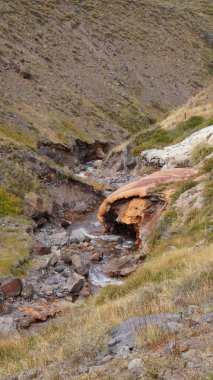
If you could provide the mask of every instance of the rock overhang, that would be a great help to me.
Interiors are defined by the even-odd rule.
[[[98,216],[99,221],[105,226],[106,230],[112,230],[121,232],[122,228],[124,233],[133,233],[139,244],[143,241],[143,237],[141,235],[141,230],[146,235],[148,231],[156,222],[169,203],[172,191],[166,186],[173,183],[179,182],[193,178],[198,174],[198,169],[194,168],[173,168],[155,172],[147,176],[126,185],[117,190],[108,196],[100,206]],[[166,185],[164,189],[162,191],[162,185]]]

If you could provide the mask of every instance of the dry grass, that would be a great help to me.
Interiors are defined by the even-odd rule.
[[[26,228],[33,225],[33,222],[24,217],[21,216],[17,217],[7,217],[4,224],[0,226],[0,275],[5,275],[9,274],[14,273],[21,275],[25,268],[23,264],[28,262],[30,251],[33,245],[32,236],[26,232]],[[18,264],[22,264],[21,268],[17,269]]]
[[[199,93],[194,97],[189,100],[186,104],[179,108],[175,111],[172,111],[170,115],[160,123],[160,127],[164,129],[171,129],[175,128],[177,124],[185,121],[193,116],[201,116],[207,119],[213,117],[213,86],[212,84],[204,90]]]
[[[175,339],[175,334],[172,334],[168,331],[159,327],[155,326],[147,326],[146,328],[140,331],[139,329],[137,332],[137,346],[140,347],[146,347],[151,350],[156,349],[163,345],[170,340]]]
[[[213,279],[213,246],[209,246],[196,253],[189,249],[178,250],[169,254],[151,258],[134,274],[127,279],[123,288],[114,287],[114,297],[110,292],[110,287],[100,292],[101,293],[84,304],[76,306],[70,314],[55,320],[45,329],[40,333],[29,336],[19,335],[15,337],[5,337],[1,336],[0,341],[1,375],[22,371],[35,366],[44,369],[50,364],[68,361],[72,368],[76,368],[80,362],[87,364],[94,362],[97,352],[106,347],[108,330],[127,318],[138,315],[156,314],[160,312],[171,312],[176,311],[181,307],[176,304],[175,300],[183,296],[185,304],[201,304],[210,298]],[[160,332],[156,335],[151,329],[147,335],[140,340],[140,345],[147,344],[147,337],[151,345],[159,345],[165,341],[166,335]]]

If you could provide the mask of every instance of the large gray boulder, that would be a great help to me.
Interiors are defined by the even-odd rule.
[[[182,313],[176,313],[174,314],[160,314],[142,317],[135,317],[128,319],[111,331],[111,336],[112,338],[108,344],[109,348],[109,352],[112,354],[116,354],[120,352],[123,347],[127,347],[131,350],[136,347],[136,336],[138,331],[143,331],[149,326],[157,327],[161,328],[166,331],[173,333],[179,330],[182,326]]]
[[[177,144],[168,146],[163,148],[159,148],[147,150],[142,152],[141,155],[143,160],[150,165],[167,168],[174,167],[183,167],[190,166],[191,162],[190,158],[192,149],[200,143],[206,143],[213,148],[213,125],[202,129],[194,133],[179,143]]]

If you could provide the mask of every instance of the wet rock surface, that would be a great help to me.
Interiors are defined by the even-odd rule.
[[[5,305],[7,291],[12,309],[6,310],[6,317],[2,322],[5,331],[8,330],[15,331],[16,328],[27,328],[39,321],[45,321],[61,312],[52,301],[69,299],[69,304],[73,305],[78,298],[84,299],[95,292],[101,287],[111,284],[122,284],[118,277],[127,275],[136,269],[137,264],[144,258],[142,254],[134,255],[131,251],[134,246],[134,240],[127,240],[123,236],[110,234],[104,235],[104,229],[96,219],[97,211],[86,215],[84,219],[73,223],[66,229],[48,223],[36,230],[36,243],[33,253],[32,260],[33,266],[28,271],[25,279],[14,278],[6,279],[1,277],[2,301],[2,305]],[[105,268],[110,268],[110,263],[112,263],[111,268],[115,266],[114,259],[118,263],[113,274],[114,278],[110,277],[106,272]],[[3,306],[0,314],[1,316],[5,309]]]

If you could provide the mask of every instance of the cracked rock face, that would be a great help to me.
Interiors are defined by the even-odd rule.
[[[99,211],[98,218],[101,223],[105,225],[106,229],[111,230],[122,230],[134,234],[139,244],[144,241],[142,234],[145,236],[150,227],[156,222],[167,205],[170,197],[170,192],[167,190],[159,191],[159,186],[181,181],[186,180],[194,176],[199,172],[195,169],[189,168],[176,168],[159,171],[151,174],[127,185],[122,187],[108,196],[101,205]]]

